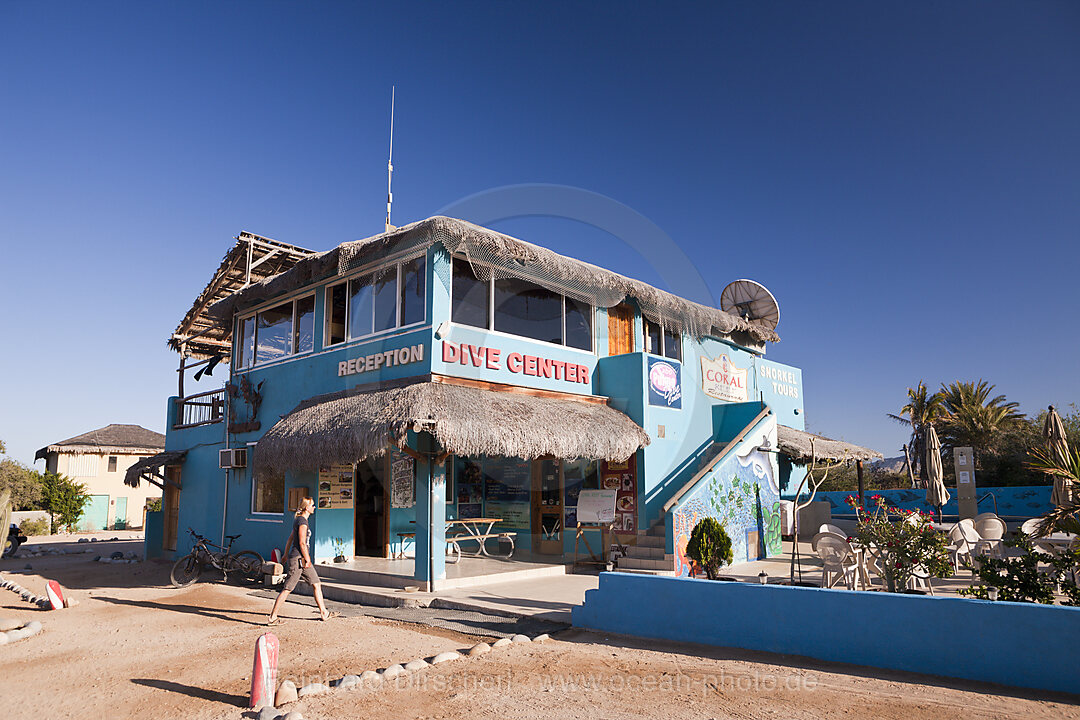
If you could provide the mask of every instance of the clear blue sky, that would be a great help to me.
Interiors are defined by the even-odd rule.
[[[1080,4],[1073,2],[718,3],[709,7],[506,3],[31,3],[0,0],[0,408],[0,435],[15,458],[29,463],[37,447],[116,421],[164,430],[165,398],[175,392],[176,357],[164,343],[241,229],[319,250],[378,232],[383,222],[389,93],[397,85],[394,222],[418,220],[469,194],[512,183],[555,183],[584,188],[627,204],[663,228],[701,269],[715,296],[732,278],[751,277],[769,286],[781,304],[780,342],[768,357],[803,368],[810,428],[897,455],[907,433],[884,416],[899,409],[908,385],[985,377],[1030,414],[1047,405],[1080,402],[1077,274],[1080,262]],[[647,262],[609,235],[571,221],[533,219],[502,222],[498,229],[649,281],[659,281]]]

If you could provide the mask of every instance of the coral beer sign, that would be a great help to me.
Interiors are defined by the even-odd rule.
[[[747,380],[748,370],[737,368],[725,353],[715,360],[711,360],[704,356],[700,357],[702,372],[702,386],[705,394],[716,399],[732,402],[745,402],[748,398]]]

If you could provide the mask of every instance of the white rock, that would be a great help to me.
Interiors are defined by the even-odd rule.
[[[298,698],[297,689],[294,682],[290,680],[285,680],[280,685],[276,693],[274,703],[277,707],[288,703],[295,702]]]
[[[468,657],[475,657],[487,653],[491,651],[491,646],[484,641],[473,646],[467,652]]]
[[[512,643],[526,643],[531,642],[531,639],[527,636],[523,634],[517,634],[512,637]]]
[[[366,670],[360,675],[360,679],[361,683],[376,682],[382,681],[383,677],[378,672],[370,670]]]
[[[38,621],[34,620],[36,621],[32,621],[24,627],[32,633],[40,632],[42,628],[42,624]]]
[[[282,716],[281,720],[303,720],[302,714],[298,711],[292,711]]]
[[[415,672],[423,669],[429,666],[428,665],[427,661],[422,659],[418,659],[411,661],[404,666],[404,669],[409,672]]]
[[[501,638],[492,644],[492,648],[498,648],[506,646],[511,644],[512,640],[509,638]]]
[[[22,639],[28,636],[25,629],[14,629],[16,630],[7,631],[5,634],[7,638],[8,642],[14,642]]]
[[[6,632],[4,633],[0,633],[0,646],[8,644],[9,640],[8,636],[7,636]]]
[[[356,686],[360,681],[360,677],[354,674],[350,674],[341,678],[341,679],[336,686],[337,689],[349,689]]]
[[[550,635],[545,633],[535,637],[533,640],[534,643],[542,643],[550,639]]]
[[[383,679],[392,679],[405,673],[404,668],[399,664],[395,664],[386,668],[382,673]]]
[[[257,716],[257,720],[277,720],[279,713],[275,707],[267,705],[260,709]]]
[[[460,653],[453,651],[447,651],[438,654],[432,658],[431,664],[434,665],[459,659],[461,657]]]
[[[311,683],[298,690],[298,697],[301,698],[310,695],[315,695],[324,693],[328,690],[327,686],[320,683]]]

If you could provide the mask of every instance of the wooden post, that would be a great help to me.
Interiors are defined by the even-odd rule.
[[[859,459],[856,463],[858,488],[858,494],[859,506],[865,510],[865,492],[863,470],[863,462]]]

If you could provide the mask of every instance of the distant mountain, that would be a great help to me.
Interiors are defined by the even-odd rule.
[[[906,460],[904,456],[888,458],[871,463],[871,468],[878,471],[890,474],[899,475],[906,474]]]

